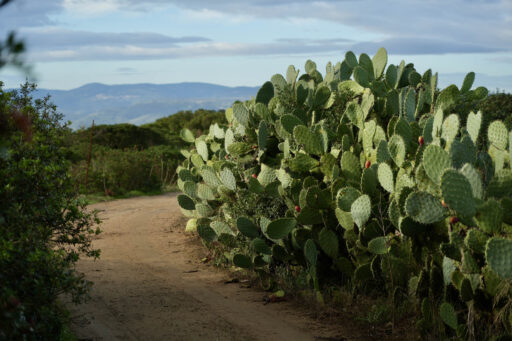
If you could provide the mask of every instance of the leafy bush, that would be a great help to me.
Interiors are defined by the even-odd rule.
[[[97,148],[93,154],[89,171],[87,186],[87,193],[94,193],[103,192],[109,195],[121,195],[134,190],[148,192],[161,190],[175,181],[175,170],[179,162],[183,158],[179,152],[172,147],[162,146],[157,146],[144,149],[122,149]],[[85,181],[87,162],[84,160],[72,165],[71,169],[72,177],[78,185],[82,186]]]
[[[92,227],[98,222],[95,214],[86,211],[84,203],[78,200],[68,173],[69,167],[63,147],[63,137],[69,129],[60,123],[62,117],[48,99],[33,101],[29,93],[34,87],[27,84],[18,92],[3,93],[0,82],[0,120],[3,124],[0,134],[0,236],[0,339],[33,339],[42,340],[57,339],[62,331],[62,321],[64,314],[57,301],[58,296],[63,293],[70,294],[74,302],[82,302],[91,284],[73,268],[81,253],[89,257],[98,257],[99,251],[91,248],[91,236],[100,232]]]
[[[361,53],[359,59],[351,52],[347,53],[343,62],[327,66],[325,78],[309,60],[302,75],[291,65],[285,77],[276,74],[262,86],[255,99],[234,105],[225,111],[228,125],[213,124],[207,134],[197,137],[186,128],[181,134],[184,140],[193,144],[178,172],[178,184],[183,193],[177,197],[183,213],[189,217],[188,230],[195,229],[208,245],[222,245],[231,252],[224,253],[235,266],[254,270],[264,276],[274,276],[277,266],[301,267],[308,272],[308,283],[322,302],[321,288],[334,282],[354,289],[354,293],[377,293],[390,297],[393,307],[405,301],[416,301],[419,311],[418,330],[426,336],[480,339],[510,333],[512,265],[511,261],[512,205],[511,134],[501,120],[494,121],[484,130],[482,112],[472,112],[489,93],[483,86],[472,90],[475,73],[468,73],[460,89],[453,84],[440,92],[437,88],[437,75],[428,70],[421,76],[411,64],[387,65],[387,52],[381,48],[373,58]],[[268,209],[240,208],[240,198],[247,191],[254,194],[253,203],[264,199]],[[275,215],[274,202],[286,205]]]

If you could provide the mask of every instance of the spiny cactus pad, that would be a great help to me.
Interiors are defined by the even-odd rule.
[[[445,169],[451,167],[451,161],[449,156],[447,152],[440,147],[435,145],[430,145],[423,151],[423,166],[426,173],[433,182],[437,184],[440,184],[443,173]]]
[[[338,239],[335,233],[331,230],[325,227],[319,232],[318,241],[321,248],[327,255],[333,259],[336,259],[338,256]]]
[[[388,252],[388,245],[387,247],[388,238],[384,236],[380,237],[378,237],[371,240],[368,244],[368,250],[373,253],[376,254],[380,255],[385,254]]]
[[[303,145],[306,152],[316,155],[321,155],[323,152],[322,140],[320,136],[310,131],[306,126],[302,125],[297,125],[293,131],[293,135],[296,141],[299,145]]]
[[[228,189],[233,191],[236,190],[236,180],[232,172],[228,168],[224,168],[224,169],[220,171],[220,178],[224,186],[226,186]]]
[[[352,203],[351,208],[351,212],[354,222],[359,226],[357,227],[362,227],[368,220],[371,214],[371,198],[367,195],[362,195]]]
[[[441,181],[441,188],[443,197],[447,205],[461,215],[465,217],[472,217],[475,213],[475,202],[473,196],[472,188],[466,177],[458,171],[452,169],[448,169],[443,173]]]
[[[313,265],[311,266],[316,266],[318,253],[316,246],[313,240],[309,239],[305,242],[304,247],[304,253],[305,257],[309,264]]]
[[[252,261],[250,257],[242,254],[236,254],[233,258],[233,264],[238,267],[248,269],[253,267],[253,265]]]
[[[261,254],[270,255],[272,254],[272,250],[270,247],[263,239],[259,238],[255,238],[252,242],[252,246],[255,251]]]
[[[214,169],[208,166],[203,166],[200,171],[200,173],[202,177],[206,184],[210,186],[215,188],[223,184],[221,182],[218,178],[216,174]]]
[[[186,210],[195,210],[195,204],[193,200],[188,196],[183,194],[181,194],[177,196],[177,200],[180,207]]]
[[[450,303],[444,302],[443,302],[440,307],[440,316],[444,323],[456,331],[458,323],[457,320],[457,315],[454,308],[453,307]]]
[[[508,141],[508,131],[505,125],[502,121],[493,121],[488,128],[488,136],[489,142],[497,148],[503,150],[507,147]]]
[[[512,240],[495,237],[490,239],[487,244],[486,249],[486,260],[489,265],[500,277],[508,280],[512,279]]]
[[[317,160],[306,154],[300,153],[298,153],[293,159],[289,161],[289,165],[290,169],[291,170],[295,172],[308,172],[319,164]]]
[[[503,208],[499,202],[492,198],[491,198],[478,207],[477,212],[475,219],[477,223],[479,228],[483,231],[489,234],[497,234],[501,233],[502,229],[502,225],[504,216]]]
[[[401,135],[393,135],[390,140],[388,144],[388,147],[389,153],[395,163],[398,167],[401,167],[405,160],[406,152],[406,145]]]
[[[251,238],[255,238],[259,236],[259,229],[257,225],[252,222],[253,221],[246,217],[239,217],[236,222],[237,228],[244,236]]]
[[[273,239],[280,239],[285,238],[296,225],[297,221],[293,218],[278,218],[280,219],[273,220],[268,226],[266,230],[266,234]]]
[[[407,197],[405,205],[407,214],[416,221],[423,224],[429,224],[437,222],[443,219],[445,215],[445,210],[441,204],[440,200],[429,193],[425,192],[413,192]]]
[[[193,134],[190,130],[185,128],[180,131],[180,137],[186,142],[190,143],[194,143],[195,139],[195,138]]]
[[[215,200],[215,195],[213,189],[208,186],[202,183],[198,183],[200,184],[197,184],[197,195],[200,199],[207,200]]]
[[[460,124],[458,115],[454,114],[452,114],[445,118],[445,119],[442,125],[442,129],[441,136],[449,145],[454,140],[458,133]]]
[[[479,135],[482,119],[482,115],[480,111],[476,114],[472,112],[468,115],[466,128],[468,133],[470,136],[473,142],[476,143]]]
[[[386,163],[380,163],[378,167],[377,176],[378,174],[378,179],[380,184],[384,189],[390,193],[394,193],[394,176],[391,167]]]

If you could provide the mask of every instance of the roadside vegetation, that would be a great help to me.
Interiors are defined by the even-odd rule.
[[[512,133],[510,129],[510,94],[488,95],[487,88],[473,87],[475,73],[469,73],[461,85],[437,89],[437,74],[429,70],[420,74],[413,64],[388,65],[386,51],[381,48],[373,58],[363,53],[357,58],[351,51],[336,65],[328,64],[323,76],[314,62],[307,60],[303,74],[290,65],[285,76],[277,74],[262,86],[256,97],[226,110],[227,124],[213,124],[203,136],[183,128],[181,138],[191,144],[178,170],[179,203],[188,220],[186,230],[197,231],[217,262],[259,276],[262,286],[282,296],[282,292],[313,298],[320,306],[327,304],[347,309],[369,301],[367,313],[359,318],[373,324],[388,325],[390,333],[415,338],[415,332],[426,339],[475,340],[510,340],[512,333],[512,303],[511,298],[512,258]]]

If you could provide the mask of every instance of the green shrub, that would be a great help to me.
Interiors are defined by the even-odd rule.
[[[63,137],[69,129],[61,123],[62,117],[48,99],[33,101],[29,93],[34,87],[27,84],[18,92],[6,93],[0,89],[0,120],[5,123],[0,134],[0,239],[0,339],[16,340],[27,339],[45,340],[58,339],[63,329],[63,319],[65,314],[56,300],[60,294],[70,294],[74,302],[81,302],[85,297],[91,283],[73,269],[81,254],[90,257],[98,257],[99,251],[91,248],[91,236],[100,232],[93,225],[98,222],[95,214],[86,212],[84,203],[78,199],[68,172],[69,168],[63,147]]]
[[[341,63],[327,65],[325,77],[318,71],[314,62],[307,61],[302,75],[291,65],[285,76],[275,75],[261,87],[255,99],[234,105],[225,111],[228,125],[213,124],[207,134],[197,137],[188,129],[181,132],[183,140],[192,144],[185,161],[177,170],[179,187],[183,193],[178,198],[184,214],[189,218],[188,229],[194,229],[212,248],[222,244],[230,252],[223,252],[235,266],[254,270],[263,276],[273,278],[277,266],[300,267],[308,273],[308,284],[322,302],[321,288],[336,282],[352,289],[355,294],[378,294],[389,297],[395,307],[405,300],[416,302],[421,313],[418,323],[418,331],[435,336],[483,339],[508,332],[511,327],[508,318],[511,314],[509,280],[512,276],[510,257],[512,224],[509,212],[512,204],[511,133],[501,121],[493,121],[484,130],[482,112],[473,112],[489,92],[483,87],[472,89],[475,73],[468,73],[460,89],[454,85],[438,91],[437,75],[428,70],[420,75],[411,64],[387,65],[387,52],[381,48],[373,58],[363,53],[358,59],[349,51]],[[247,191],[252,193],[251,203],[265,202],[268,207],[249,206],[244,210],[241,198]]]

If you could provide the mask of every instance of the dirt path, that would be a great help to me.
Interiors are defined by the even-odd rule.
[[[292,303],[286,302],[264,305],[262,299],[265,293],[254,289],[244,288],[239,284],[224,284],[230,275],[200,261],[207,253],[197,239],[183,232],[185,221],[178,207],[175,194],[155,197],[143,197],[96,204],[91,206],[101,211],[103,233],[93,244],[102,250],[100,261],[80,260],[78,269],[86,273],[87,277],[95,283],[89,302],[78,307],[72,307],[73,327],[81,340],[295,340],[365,340],[364,331],[357,337],[344,335],[344,331],[336,325],[316,320]]]

